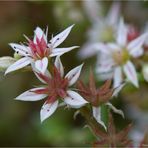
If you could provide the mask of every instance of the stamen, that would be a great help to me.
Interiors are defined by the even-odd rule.
[[[31,41],[24,33],[23,35],[27,40],[29,43]]]

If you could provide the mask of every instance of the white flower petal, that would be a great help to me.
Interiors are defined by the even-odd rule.
[[[118,114],[120,114],[124,119],[124,115],[123,111],[116,108],[110,103],[109,102],[105,104],[110,107],[111,110],[112,108],[113,112],[114,112]]]
[[[144,44],[145,41],[147,36],[148,36],[148,33],[146,33],[133,40],[128,44],[127,49],[128,49],[130,54],[134,57],[137,57],[137,54],[139,54],[139,50],[143,50],[141,49],[143,44]],[[139,56],[144,53],[141,51],[140,52],[141,54]]]
[[[9,66],[5,72],[5,74],[6,74],[13,71],[20,69],[30,64],[31,63],[31,59],[27,57],[22,58],[20,59],[10,66]]]
[[[61,75],[62,78],[64,75],[64,69],[59,56],[57,56],[55,60],[55,63],[54,64],[59,71]]]
[[[123,66],[123,69],[125,74],[127,78],[131,83],[137,87],[139,87],[138,84],[137,74],[134,66],[132,63],[133,62],[128,61],[126,65]]]
[[[27,46],[14,43],[10,43],[9,45],[19,54],[23,56],[27,56],[30,52],[29,48]]]
[[[100,55],[97,60],[96,68],[96,72],[100,74],[101,73],[107,73],[111,71],[112,71],[114,63],[113,59],[108,55],[104,54],[100,54]]]
[[[42,107],[40,113],[40,118],[41,122],[42,122],[54,113],[58,106],[58,100],[54,102],[49,104],[45,102]]]
[[[100,1],[90,0],[92,1],[86,0],[84,1],[82,1],[82,2],[85,12],[87,15],[90,21],[94,24],[94,22],[99,21],[97,20],[102,21],[101,18],[102,13],[102,9],[101,2]]]
[[[113,98],[115,96],[116,98],[118,94],[125,85],[127,83],[123,83],[121,84],[115,88],[112,96]]]
[[[66,39],[74,25],[71,25],[71,26],[67,28],[63,31],[51,39],[50,41],[53,46],[51,47],[55,48],[59,45]]]
[[[73,85],[78,79],[80,75],[83,64],[80,65],[74,68],[66,74],[65,78],[68,78],[69,82],[69,86]]]
[[[78,108],[85,105],[87,102],[87,101],[83,99],[83,97],[79,95],[79,94],[74,91],[68,90],[67,92],[68,96],[64,98],[64,102],[68,105],[72,106],[70,107]]]
[[[114,43],[107,43],[107,45],[111,53],[115,52],[118,51],[116,52],[121,51],[121,47],[118,47],[120,46]]]
[[[31,65],[34,72],[40,73],[40,72],[37,68],[36,70],[35,63],[36,62],[32,62]],[[50,72],[46,69],[45,73],[43,74],[46,76],[50,78],[51,78],[51,76]],[[41,79],[41,81],[42,81],[42,80]],[[43,81],[43,83],[44,83],[44,82]]]
[[[101,43],[95,43],[94,45],[93,43],[93,48],[94,48],[98,51],[100,51],[105,54],[110,54],[111,53],[110,49],[107,44]]]
[[[121,18],[120,21],[117,34],[117,43],[121,46],[125,46],[127,42],[127,27],[125,26],[123,18]]]
[[[27,101],[37,101],[42,99],[46,97],[48,95],[46,94],[38,94],[34,92],[31,91],[36,91],[42,89],[46,88],[45,87],[41,87],[39,88],[34,88],[27,91],[26,91],[17,97],[16,96],[16,100]]]
[[[36,41],[37,37],[40,41],[43,36],[44,38],[44,39],[46,42],[47,44],[47,38],[43,31],[40,27],[36,27],[35,31],[34,32],[34,38],[33,42],[36,43]]]
[[[35,68],[39,71],[44,74],[47,69],[48,64],[48,60],[47,57],[45,57],[41,60],[39,60],[35,61]]]
[[[98,75],[98,79],[103,80],[103,81],[106,80],[114,78],[113,77],[113,72],[111,71],[109,71],[105,73],[101,73]]]
[[[120,3],[116,1],[115,3],[114,1],[109,11],[108,12],[106,19],[109,25],[110,24],[112,26],[116,25],[118,23],[120,12]]]
[[[107,131],[107,128],[103,121],[101,119],[101,108],[99,107],[94,107],[92,108],[93,110],[93,116],[96,120],[97,122],[103,126],[106,131]]]
[[[82,48],[80,49],[78,53],[78,57],[80,57],[82,59],[88,58],[95,55],[95,54],[99,52],[95,50],[94,45],[93,43],[89,42],[85,44],[84,44]]]
[[[138,48],[140,49],[136,48],[138,49],[132,50],[133,51],[129,53],[135,58],[137,58],[143,55],[144,53],[144,49],[142,48]]]
[[[114,79],[113,77],[114,83],[113,84],[114,88],[118,87],[122,82],[123,80],[122,76],[122,72],[121,67],[116,67],[114,70]]]
[[[63,54],[72,50],[79,47],[80,46],[71,46],[73,47],[61,48],[55,48],[53,49],[51,55],[50,53],[50,57],[59,56],[63,55]]]
[[[47,83],[42,76],[41,77],[39,72],[39,74],[35,72],[34,73],[36,76],[42,83],[47,84]],[[47,69],[44,74],[41,75],[44,75],[46,77],[51,78],[51,75],[49,71]]]

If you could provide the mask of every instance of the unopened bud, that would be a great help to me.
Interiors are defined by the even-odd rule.
[[[148,83],[148,64],[145,64],[143,67],[142,73],[143,73],[144,78]]]
[[[16,61],[14,58],[7,56],[3,57],[0,57],[0,71],[3,72],[11,65]]]
[[[21,58],[21,55],[16,52],[14,53],[14,57],[17,61],[18,60]]]

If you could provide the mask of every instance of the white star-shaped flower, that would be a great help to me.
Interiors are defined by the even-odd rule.
[[[114,82],[114,88],[115,88],[121,84],[124,78],[125,75],[127,79],[127,80],[131,82],[134,86],[138,87],[138,80],[136,71],[135,67],[131,61],[131,57],[136,58],[142,55],[143,55],[143,49],[142,47],[148,34],[148,33],[146,33],[136,38],[129,42],[128,43],[127,36],[128,30],[124,23],[123,19],[121,19],[119,25],[116,37],[116,43],[100,43],[96,44],[97,47],[100,52],[101,50],[101,55],[98,57],[100,57],[98,60],[96,69],[97,73],[101,74],[102,73],[106,73],[111,72],[113,76]],[[124,76],[123,74],[124,72]]]
[[[34,88],[27,91],[17,97],[16,100],[29,101],[35,101],[43,99],[47,97],[47,99],[43,105],[41,110],[40,113],[41,122],[42,122],[54,113],[57,108],[59,104],[59,98],[60,98],[69,106],[73,108],[78,108],[86,104],[88,102],[84,100],[82,96],[81,96],[76,92],[69,88],[71,86],[76,82],[80,75],[80,74],[83,64],[79,66],[76,67],[70,71],[64,76],[64,69],[60,59],[57,55],[54,66],[52,70],[53,70],[52,74],[46,71],[45,74],[35,72],[36,76],[38,77],[41,82],[45,84],[45,86],[37,88]]]
[[[92,25],[88,31],[88,41],[83,45],[81,49],[78,53],[78,56],[83,59],[83,58],[87,58],[95,55],[98,52],[94,49],[98,48],[96,47],[96,43],[101,42],[105,42],[112,41],[115,37],[114,35],[116,31],[117,26],[118,26],[120,15],[120,3],[118,2],[113,2],[113,3],[108,12],[106,16],[104,17],[98,14],[97,12],[102,13],[96,7],[98,6],[98,2],[94,1],[86,1],[84,2],[86,9],[86,10],[89,15],[89,12],[92,19],[93,17]]]
[[[73,49],[78,47],[79,46],[75,46],[64,48],[57,48],[67,37],[69,34],[71,30],[74,25],[72,25],[54,37],[53,36],[49,42],[48,43],[47,36],[47,31],[48,33],[47,29],[45,34],[42,29],[38,27],[36,28],[34,32],[34,36],[33,40],[30,40],[30,39],[26,37],[28,41],[28,43],[27,45],[12,43],[10,43],[10,45],[15,51],[17,53],[23,58],[20,58],[20,59],[10,66],[8,68],[5,73],[6,74],[13,71],[17,70],[26,66],[30,64],[33,65],[35,65],[35,68],[39,71],[43,73],[45,72],[48,66],[48,58],[51,57],[58,56],[70,51]]]

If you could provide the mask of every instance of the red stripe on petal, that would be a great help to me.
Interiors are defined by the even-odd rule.
[[[39,89],[31,91],[29,92],[33,92],[37,94],[48,94],[48,88],[41,88],[43,89]]]

